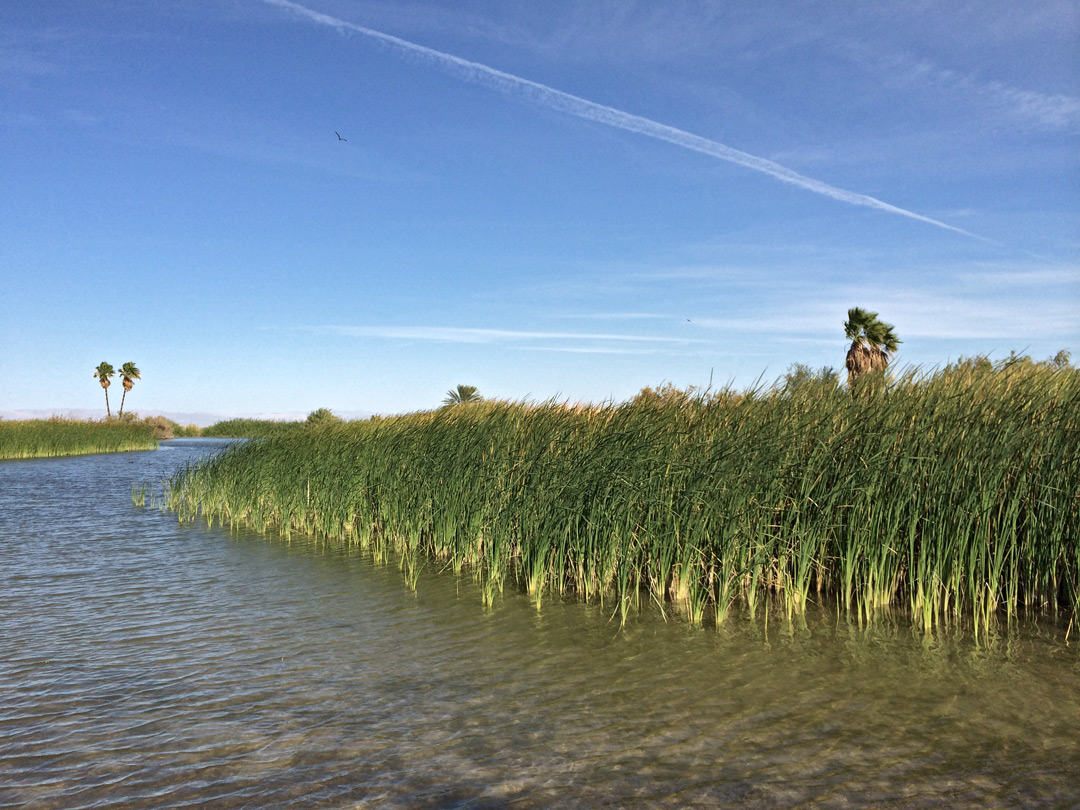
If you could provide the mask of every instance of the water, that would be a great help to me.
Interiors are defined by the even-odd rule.
[[[1060,625],[1042,624],[985,648],[966,637],[926,644],[899,624],[860,630],[826,612],[798,631],[775,621],[735,621],[723,632],[691,630],[650,610],[620,631],[601,607],[549,602],[538,614],[526,599],[508,593],[494,611],[484,611],[472,582],[427,570],[412,594],[394,567],[376,567],[355,551],[178,523],[172,514],[132,506],[129,490],[221,445],[207,440],[175,440],[156,452],[0,463],[0,808],[162,807],[489,808],[509,807],[1080,807],[1080,656]]]

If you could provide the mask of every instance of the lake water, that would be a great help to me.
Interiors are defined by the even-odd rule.
[[[734,620],[724,631],[694,630],[649,610],[621,630],[600,606],[549,603],[538,613],[525,598],[509,593],[488,612],[471,580],[425,571],[414,594],[394,566],[378,567],[353,550],[178,523],[173,514],[131,505],[131,483],[152,480],[222,445],[211,440],[174,440],[153,452],[0,463],[0,808],[231,808],[838,807],[1080,807],[1080,662],[1076,629],[1048,621],[981,648],[969,636],[926,643],[899,623],[860,629],[826,610],[798,631],[775,621]]]

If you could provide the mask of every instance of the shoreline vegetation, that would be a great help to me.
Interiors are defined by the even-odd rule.
[[[158,441],[176,438],[260,438],[294,431],[307,423],[300,421],[281,421],[242,419],[226,420],[201,429],[198,425],[181,425],[162,416],[139,417],[129,412],[122,417],[107,417],[101,420],[71,418],[55,415],[46,419],[16,420],[0,420],[0,460],[44,458],[157,449]]]
[[[41,458],[147,450],[156,449],[160,437],[152,420],[119,419],[96,421],[67,419],[55,416],[47,419],[12,421],[0,420],[0,460]]]
[[[352,423],[326,418],[244,443],[181,470],[165,482],[162,505],[187,521],[308,535],[360,547],[381,563],[398,565],[413,589],[425,565],[476,578],[489,607],[507,587],[525,592],[539,608],[545,600],[569,598],[602,603],[623,620],[649,601],[685,617],[693,625],[722,625],[734,610],[753,616],[771,609],[796,622],[814,605],[828,605],[861,622],[898,610],[925,632],[959,625],[980,635],[1029,615],[1070,619],[1080,604],[1080,372],[1067,364],[1034,363],[1025,357],[995,364],[977,357],[935,371],[868,374],[849,390],[827,368],[816,374],[802,367],[769,388],[707,393],[647,388],[628,403],[592,405],[484,401]]]

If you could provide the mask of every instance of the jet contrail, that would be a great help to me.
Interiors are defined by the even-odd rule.
[[[431,62],[447,72],[471,83],[482,85],[514,97],[575,116],[660,140],[766,174],[787,183],[841,202],[872,208],[919,221],[986,242],[992,240],[937,220],[887,203],[870,196],[839,188],[803,175],[774,162],[664,124],[591,101],[524,78],[321,13],[288,0],[263,0],[269,4],[290,10],[316,23],[361,34]]]

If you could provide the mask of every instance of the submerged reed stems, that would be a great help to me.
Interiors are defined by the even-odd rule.
[[[558,404],[485,403],[450,407],[427,413],[321,426],[248,442],[178,473],[167,483],[166,502],[185,522],[201,515],[210,522],[316,535],[359,546],[383,562],[397,562],[412,587],[425,560],[477,579],[487,604],[509,586],[523,590],[536,603],[569,596],[602,602],[623,618],[648,601],[677,609],[693,623],[723,622],[737,604],[752,615],[771,603],[791,620],[827,598],[861,622],[900,607],[923,630],[960,622],[981,633],[1000,618],[1010,621],[1020,612],[1075,611],[1080,601],[1080,372],[1036,365],[990,368],[973,363],[928,374],[908,370],[869,396],[855,396],[823,380],[787,388],[636,400],[626,404],[571,408]]]

